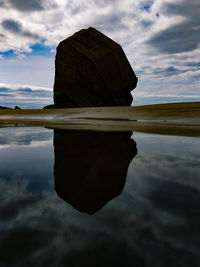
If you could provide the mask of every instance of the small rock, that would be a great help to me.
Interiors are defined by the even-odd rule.
[[[45,109],[55,109],[55,105],[53,103],[52,105],[48,105],[42,108]]]

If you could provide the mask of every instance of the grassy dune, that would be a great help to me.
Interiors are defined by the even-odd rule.
[[[200,136],[200,102],[194,102],[190,103],[173,103],[150,105],[131,107],[106,107],[84,108],[38,110],[40,109],[30,110],[0,110],[0,126],[25,126],[29,125],[34,126],[43,126],[52,128],[73,129],[93,130],[112,131],[139,131],[153,133],[192,136]]]

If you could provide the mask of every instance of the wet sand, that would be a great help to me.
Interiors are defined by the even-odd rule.
[[[105,131],[138,131],[152,133],[172,135],[195,136],[200,136],[200,102],[190,102],[186,103],[173,103],[150,105],[131,107],[104,107],[86,108],[52,109],[44,109],[14,110],[4,109],[0,110],[0,127],[9,126],[42,126],[51,128],[68,129],[96,130]]]

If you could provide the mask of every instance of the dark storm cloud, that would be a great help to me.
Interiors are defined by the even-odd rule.
[[[39,39],[39,36],[36,34],[32,34],[31,32],[24,30],[23,29],[22,24],[17,21],[11,19],[7,19],[2,21],[2,25],[4,29],[13,33],[21,35],[26,37],[30,37],[35,39]]]
[[[191,51],[197,48],[200,43],[200,25],[199,20],[200,6],[200,2],[195,1],[189,2],[185,0],[179,3],[173,3],[164,4],[163,9],[164,14],[170,17],[171,16],[179,15],[184,17],[184,19],[181,23],[171,26],[164,30],[156,34],[149,39],[148,43],[156,48],[161,52],[170,54],[186,52]]]

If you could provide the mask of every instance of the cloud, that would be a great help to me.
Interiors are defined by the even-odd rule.
[[[52,140],[52,132],[45,129],[38,128],[36,127],[30,130],[30,129],[25,127],[23,128],[18,128],[16,127],[14,132],[12,128],[5,128],[1,129],[0,134],[0,149],[3,149],[11,147],[22,147],[22,146],[26,147],[26,146],[30,147],[34,147],[38,146],[42,147],[44,145],[51,144]]]
[[[0,2],[0,6],[3,6],[12,8],[12,7],[20,11],[26,12],[37,11],[43,10],[43,8],[41,4],[42,1],[36,0],[29,1],[23,0],[3,0]]]
[[[200,34],[199,36],[200,28],[199,19],[200,6],[200,2],[195,0],[189,3],[185,0],[180,1],[172,2],[163,2],[161,9],[164,15],[171,17],[176,16],[182,16],[183,18],[182,22],[172,25],[161,31],[152,36],[148,41],[149,44],[155,46],[160,52],[172,54],[186,52],[191,51],[197,49],[200,44]]]
[[[149,44],[152,45],[157,48],[160,52],[172,54],[177,53],[179,53],[191,51],[197,49],[200,43],[200,37],[199,33],[200,29],[199,25],[191,25],[193,24],[188,22],[180,25],[173,26],[163,31],[158,33],[151,37],[148,41]]]
[[[17,220],[20,213],[18,208],[23,209],[26,205],[29,209],[32,204],[27,205],[25,204],[31,199],[37,198],[41,194],[38,191],[39,187],[43,191],[52,191],[52,185],[51,181],[53,177],[53,162],[52,139],[52,131],[44,128],[36,127],[32,128],[28,127],[21,127],[13,129],[8,127],[9,128],[1,128],[0,133],[0,151],[1,159],[0,166],[0,192],[5,194],[5,198],[1,201],[0,205],[4,213],[4,217],[9,216],[9,214],[13,214],[14,218],[12,218]],[[9,197],[9,193],[13,192],[13,197],[12,201],[8,201]],[[24,189],[28,195],[28,201],[26,202],[26,196],[24,196]],[[16,206],[14,203],[20,203],[22,204],[21,208]],[[9,211],[7,216],[5,206]],[[1,227],[1,219],[0,221],[0,229]]]
[[[41,108],[49,104],[52,104],[53,92],[51,89],[47,88],[34,87],[34,86],[30,87],[24,86],[23,87],[17,86],[7,85],[6,88],[4,84],[2,87],[0,83],[0,94],[1,98],[0,102],[0,106],[4,106],[12,108],[14,108],[16,105],[22,108]]]
[[[179,70],[176,68],[172,66],[169,67],[165,69],[161,68],[158,68],[154,70],[154,74],[158,76],[163,76],[161,77],[165,76],[166,77],[176,75],[184,72],[182,71],[184,70]]]
[[[10,89],[5,87],[1,87],[1,92],[9,92],[13,90]]]
[[[2,23],[3,28],[12,32],[19,32],[21,31],[21,27],[20,23],[10,19],[11,20],[4,20]]]
[[[0,208],[1,212],[0,216],[0,220],[4,221],[7,220],[12,219],[18,216],[18,214],[20,210],[20,206],[26,208],[24,207],[31,205],[29,204],[33,204],[33,203],[38,200],[33,196],[28,197],[27,199],[27,197],[19,199],[16,201],[11,202],[6,205],[1,205],[4,203],[1,203]]]
[[[187,66],[199,68],[200,66],[200,62],[190,62],[186,63]]]
[[[22,27],[22,25],[17,21],[15,21],[11,19],[7,19],[2,21],[2,25],[4,29],[13,33],[28,37],[35,38],[33,39],[37,39],[40,37],[36,34],[32,34],[31,32],[23,30]]]

